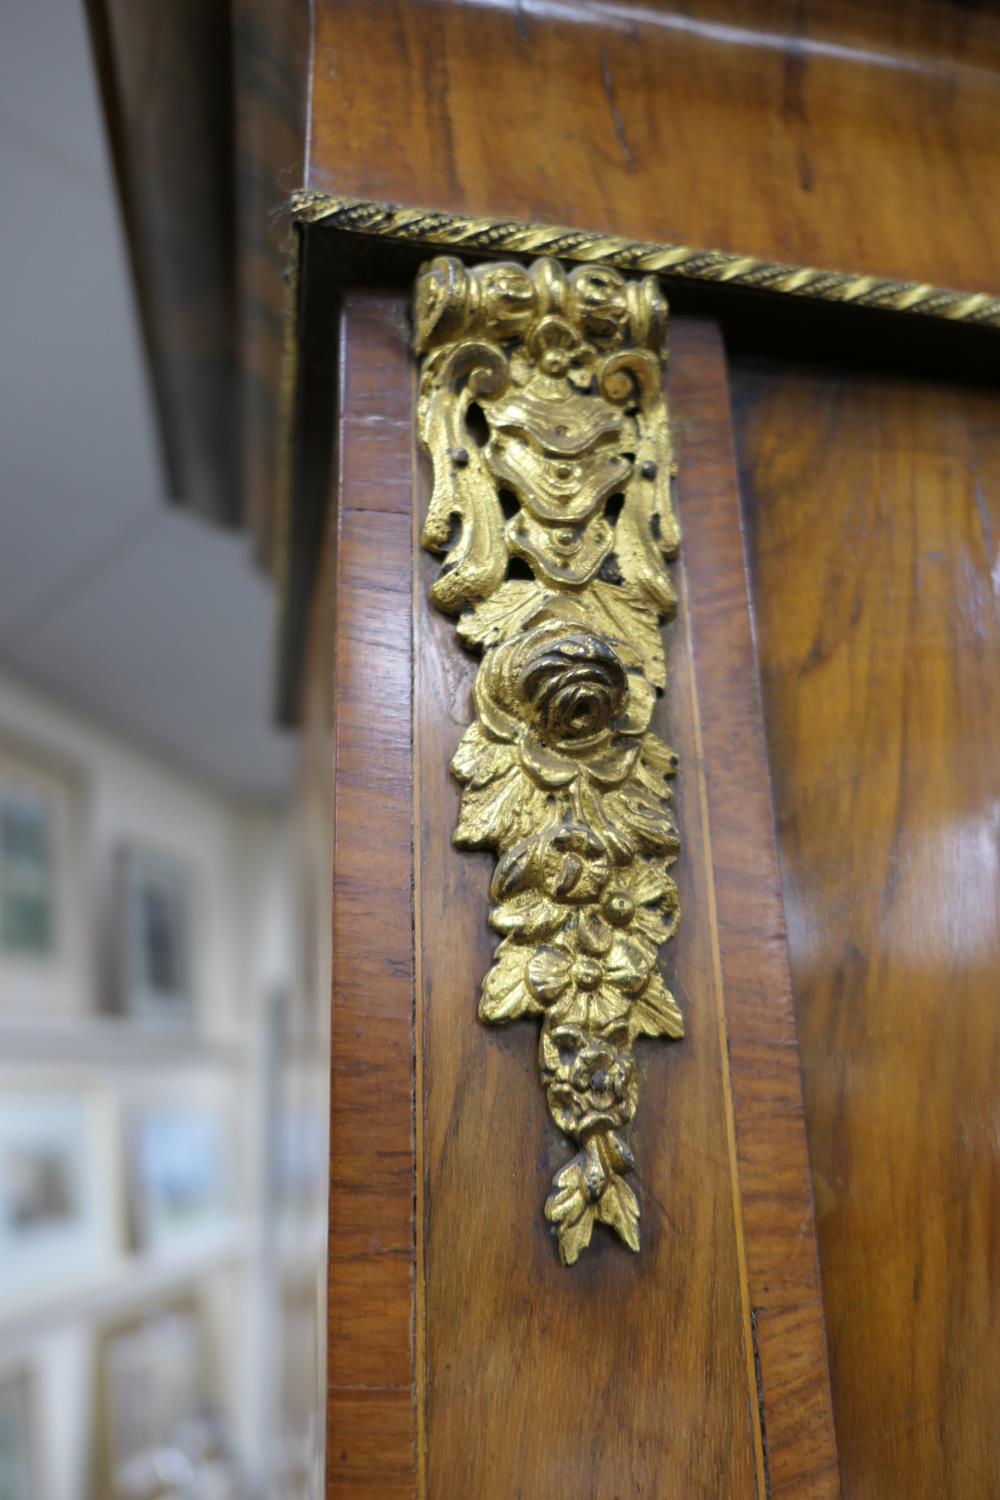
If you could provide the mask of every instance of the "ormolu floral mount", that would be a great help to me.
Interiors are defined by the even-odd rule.
[[[424,546],[447,557],[431,594],[438,607],[457,616],[461,640],[484,653],[475,684],[476,722],[465,732],[451,766],[463,789],[456,844],[498,851],[489,922],[503,936],[481,990],[479,1018],[494,1024],[541,1016],[540,1067],[553,1120],[579,1147],[557,1175],[544,1211],[556,1228],[563,1263],[575,1263],[600,1220],[637,1251],[639,1204],[625,1177],[635,1165],[627,1134],[639,1100],[633,1046],[637,1036],[683,1036],[683,1018],[656,968],[657,948],[674,934],[679,918],[677,888],[668,870],[679,850],[668,785],[678,759],[649,728],[656,692],[666,685],[660,621],[676,604],[664,561],[677,552],[679,533],[670,498],[672,459],[662,376],[666,307],[654,279],[631,283],[609,268],[581,266],[566,275],[554,260],[470,267],[447,255],[425,265],[415,287],[415,343],[423,359],[418,413],[420,437],[434,464],[434,489],[423,532]]]

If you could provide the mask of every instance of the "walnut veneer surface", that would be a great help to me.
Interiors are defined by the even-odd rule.
[[[902,0],[874,5],[847,0],[802,6],[793,0],[697,0],[691,5],[510,0],[474,5],[458,0],[316,0],[307,187],[357,196],[548,222],[994,292],[1000,288],[1000,199],[994,189],[1000,164],[1000,16],[991,8]]]
[[[844,1494],[851,1500],[992,1496],[1000,1493],[1000,1436],[995,1407],[1000,1383],[1000,1158],[997,1133],[1000,1058],[1000,396],[936,383],[757,365],[737,372],[735,392],[744,494],[751,522],[755,602],[808,1118]]]
[[[436,564],[417,549],[414,527],[427,500],[427,469],[413,451],[411,362],[404,303],[390,295],[355,293],[344,305],[336,610],[336,751],[329,1481],[332,1495],[647,1496],[658,1493],[762,1498],[766,1464],[772,1496],[833,1497],[837,1482],[799,1079],[762,730],[756,693],[724,358],[714,325],[676,319],[672,392],[682,473],[677,500],[687,539],[678,572],[681,616],[667,631],[673,678],[659,718],[681,756],[678,814],[685,853],[677,866],[685,917],[666,970],[688,1018],[688,1038],[675,1049],[641,1049],[647,1111],[640,1126],[643,1250],[635,1256],[602,1232],[576,1267],[562,1268],[538,1199],[566,1148],[548,1123],[535,1076],[537,1032],[529,1022],[498,1032],[476,1022],[477,989],[494,941],[486,924],[490,859],[460,853],[449,842],[458,793],[446,767],[466,721],[474,664],[426,597]]]

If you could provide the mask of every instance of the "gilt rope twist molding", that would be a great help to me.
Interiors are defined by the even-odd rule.
[[[459,250],[467,254],[550,255],[573,261],[600,262],[627,272],[645,272],[697,283],[718,283],[811,300],[844,304],[1000,328],[1000,297],[851,272],[774,262],[743,254],[667,243],[648,242],[600,232],[428,210],[301,190],[292,197],[292,211],[298,223],[317,223],[362,235]]]
[[[575,1263],[601,1221],[637,1251],[639,1203],[627,1177],[635,1165],[628,1133],[639,1099],[634,1044],[640,1036],[681,1038],[684,1022],[657,969],[657,951],[677,930],[678,890],[669,871],[679,850],[669,786],[678,758],[649,727],[656,697],[667,681],[659,621],[676,607],[666,562],[677,553],[679,533],[671,502],[672,454],[662,380],[666,306],[654,278],[629,283],[610,267],[577,267],[567,275],[553,259],[466,267],[456,258],[441,257],[424,266],[415,289],[415,342],[422,361],[417,425],[435,475],[422,543],[446,559],[431,592],[435,605],[458,618],[458,634],[483,656],[474,688],[475,716],[451,763],[463,790],[455,843],[497,852],[489,921],[502,937],[480,991],[479,1017],[490,1025],[540,1017],[540,1069],[552,1118],[578,1149],[557,1174],[545,1208],[565,1264]]]

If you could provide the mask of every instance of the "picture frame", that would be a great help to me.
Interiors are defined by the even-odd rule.
[[[0,739],[0,1014],[20,1019],[79,1014],[93,1007],[93,980],[87,945],[92,926],[85,867],[87,835],[88,785],[83,772],[4,735]]]
[[[10,1308],[20,1311],[113,1272],[121,1252],[121,1203],[116,1112],[112,1098],[100,1090],[41,1091],[9,1088],[0,1093],[0,1312]]]
[[[30,1370],[24,1365],[0,1370],[0,1500],[38,1500],[41,1484],[36,1383]]]
[[[124,844],[116,852],[114,878],[114,909],[116,976],[116,1009],[122,1015],[164,1028],[185,1029],[195,1022],[194,877],[186,860],[168,851],[140,844]]]
[[[163,1255],[196,1247],[230,1232],[237,1222],[233,1135],[225,1111],[198,1099],[182,1098],[158,1100],[128,1113],[126,1133],[131,1239],[136,1250]]]
[[[328,1200],[328,1103],[325,1086],[325,1073],[301,1063],[285,1065],[282,1076],[282,1090],[275,1125],[275,1152],[274,1209],[283,1242],[299,1246],[304,1239],[310,1243],[325,1231]]]
[[[323,1402],[325,1347],[322,1313],[323,1302],[322,1271],[284,1278],[280,1290],[276,1445],[274,1455],[274,1492],[295,1500],[304,1500],[322,1493],[324,1442]]]
[[[230,1430],[212,1373],[207,1322],[199,1293],[193,1288],[167,1300],[147,1305],[127,1319],[110,1324],[100,1331],[97,1348],[97,1427],[95,1449],[98,1493],[110,1500],[181,1500],[240,1500],[243,1490]]]

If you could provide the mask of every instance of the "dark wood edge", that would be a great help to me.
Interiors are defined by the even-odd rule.
[[[409,423],[387,427],[379,447],[360,460],[350,439],[340,445],[334,603],[334,854],[332,900],[333,959],[328,1304],[327,1493],[359,1500],[410,1500],[414,1493],[416,1456],[415,1249],[416,1172],[412,806],[412,541],[409,496],[401,509],[373,508],[386,462],[405,485],[413,464]],[[367,413],[357,368],[368,345],[365,313],[380,300],[360,296],[346,299],[340,326],[344,379],[340,426],[363,430]],[[406,380],[396,395],[407,411],[411,403],[409,369],[385,370],[385,385]]]
[[[168,490],[172,496],[182,495],[184,488],[184,467],[175,420],[157,352],[155,295],[147,277],[142,274],[143,263],[133,179],[129,161],[126,124],[122,104],[120,82],[106,0],[83,0],[91,52],[99,90],[114,178],[128,251],[128,262],[138,318],[142,347],[156,419],[155,433]]]

